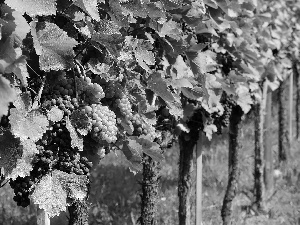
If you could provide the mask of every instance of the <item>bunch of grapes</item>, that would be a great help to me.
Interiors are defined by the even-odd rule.
[[[43,88],[43,93],[42,100],[56,99],[59,97],[65,96],[67,95],[72,97],[76,95],[75,94],[74,87],[75,87],[74,83],[74,79],[72,78],[66,79],[68,78],[63,78],[58,81],[60,82],[56,82],[55,85],[45,86],[44,90]]]
[[[89,104],[98,103],[102,100],[101,99],[105,97],[105,93],[104,93],[103,89],[100,84],[96,83],[92,83],[91,79],[88,77],[82,78],[84,77],[76,77],[76,82],[77,92],[79,96],[83,99]]]
[[[123,93],[122,92],[122,88],[121,84],[111,81],[109,82],[108,82],[105,88],[105,97],[110,99],[111,98],[118,98],[122,97]]]
[[[73,111],[79,108],[79,103],[77,99],[75,97],[75,88],[74,79],[70,78],[68,79],[64,77],[61,77],[58,82],[54,82],[54,85],[49,85],[44,87],[41,100],[42,102],[42,107],[49,110],[53,107],[55,106],[62,110],[63,111],[65,116],[69,116]]]
[[[227,76],[232,69],[233,71],[233,64],[234,60],[233,60],[232,56],[227,53],[223,54],[224,53],[218,53],[217,56],[217,62],[222,65],[222,68],[221,68],[225,75]]]
[[[118,129],[116,125],[116,116],[114,112],[110,110],[107,106],[104,106],[100,104],[93,104],[90,106],[85,106],[83,110],[92,120],[92,135],[94,139],[100,142],[104,140],[109,143],[113,143],[117,141],[117,133]]]
[[[58,154],[58,161],[56,167],[60,170],[71,174],[84,175],[89,175],[89,172],[92,166],[92,163],[88,161],[89,160],[85,157],[81,157],[79,153],[74,149],[70,148],[66,149],[63,150],[65,151],[59,151]]]
[[[74,173],[78,175],[86,175],[89,173],[89,169],[92,167],[91,163],[81,157],[77,148],[71,148],[71,139],[70,134],[66,127],[66,121],[61,121],[54,124],[50,135],[51,141],[48,145],[53,147],[55,155],[55,162],[53,167],[58,169],[64,172],[70,173]],[[83,162],[80,161],[85,161]]]
[[[79,108],[79,104],[77,99],[75,98],[71,98],[70,96],[66,95],[55,98],[50,99],[52,100],[47,100],[43,102],[42,107],[48,109],[49,111],[52,107],[56,106],[61,110],[63,111],[65,116],[70,116],[74,110],[78,109]]]
[[[30,203],[29,195],[30,195],[31,188],[34,183],[32,181],[29,176],[25,176],[27,177],[17,177],[14,181],[12,180],[11,179],[9,184],[14,191],[15,197],[14,195],[13,199],[17,204],[18,206],[27,207]]]
[[[222,133],[222,129],[223,127],[227,127],[229,126],[231,113],[233,108],[236,104],[236,103],[233,98],[229,96],[228,96],[224,91],[220,101],[224,109],[224,111],[222,115],[220,116],[216,114],[213,114],[212,117],[214,121],[213,123],[215,124],[218,130],[217,133],[220,134]]]
[[[65,121],[61,121],[54,123],[52,127],[48,130],[40,141],[38,141],[37,146],[38,152],[33,159],[32,164],[33,168],[29,176],[23,177],[17,177],[16,180],[10,180],[10,184],[13,189],[15,194],[14,199],[18,205],[23,207],[27,207],[30,203],[29,195],[33,192],[33,184],[38,183],[40,179],[51,171],[51,170],[56,169],[72,174],[83,175],[89,175],[89,171],[92,167],[92,163],[85,157],[81,156],[77,148],[71,148],[71,139],[70,134],[67,129]]]
[[[66,126],[66,122],[64,121],[61,121],[57,122],[53,125],[51,130],[50,131],[50,141],[49,146],[54,146],[52,147],[57,150],[54,151],[57,151],[61,149],[63,150],[70,147],[71,145],[71,139],[70,134],[67,129]]]
[[[153,139],[156,137],[156,132],[154,127],[145,122],[139,114],[135,114],[132,119],[132,123],[134,127],[134,135],[138,135],[136,136],[143,135],[149,135],[150,138]]]
[[[38,182],[42,177],[43,176],[49,172],[51,163],[52,163],[53,159],[53,154],[51,150],[44,150],[44,147],[40,145],[37,145],[37,150],[38,148],[39,152],[34,158],[32,163],[33,167],[32,171],[31,171],[29,176],[22,177],[18,177],[14,180],[10,180],[10,185],[13,190],[15,195],[13,199],[17,204],[18,206],[27,207],[30,203],[29,195],[33,192],[32,188],[33,184]]]
[[[197,38],[197,42],[200,44],[201,43],[205,44],[210,43],[212,43],[213,40],[211,39],[213,39],[211,34],[197,34],[196,36]]]
[[[156,129],[159,130],[171,131],[173,128],[174,117],[169,113],[169,109],[165,107],[161,107],[157,112],[156,114],[157,120]]]
[[[172,147],[174,141],[173,130],[175,127],[175,120],[174,116],[171,115],[168,108],[164,106],[159,108],[156,113],[157,122],[156,125],[156,130],[160,131],[162,133],[161,134],[156,140],[156,141],[161,147],[162,148],[168,148]]]
[[[122,97],[116,100],[117,107],[118,107],[121,113],[125,118],[128,122],[129,121],[133,119],[133,114],[131,106],[131,104],[128,97],[125,95],[122,96]]]

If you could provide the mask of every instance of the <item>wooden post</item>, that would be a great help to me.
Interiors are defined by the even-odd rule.
[[[288,145],[288,144],[287,127],[286,121],[287,121],[286,111],[286,107],[285,90],[286,82],[282,81],[278,89],[278,159],[280,167],[283,169],[282,165],[287,161]]]
[[[290,80],[289,97],[289,148],[289,157],[291,154],[291,150],[293,139],[293,73],[291,73],[289,78]]]
[[[264,144],[263,132],[262,127],[263,129],[263,123],[262,119],[265,119],[261,115],[261,104],[262,103],[258,102],[252,107],[254,107],[255,119],[255,131],[254,135],[255,135],[254,162],[254,188],[255,202],[259,210],[263,210],[265,208],[264,205],[264,195],[265,191],[264,184]]]
[[[295,82],[296,101],[295,109],[296,127],[296,136],[297,140],[299,140],[300,134],[300,123],[299,125],[300,119],[300,90],[299,86],[300,86],[299,82],[300,80],[298,68],[298,63],[297,59],[294,59],[293,62],[293,70]]]
[[[47,214],[43,209],[37,208],[37,225],[50,225],[50,220]]]
[[[264,88],[267,88],[267,95],[265,95],[266,99],[265,117],[264,136],[264,151],[265,149],[264,156],[265,161],[264,166],[265,164],[264,173],[264,181],[267,194],[271,194],[273,187],[274,180],[273,175],[273,160],[272,145],[271,130],[272,124],[271,126],[272,120],[271,114],[272,106],[272,93],[269,89],[268,86],[264,86]]]
[[[202,225],[202,165],[203,167],[202,162],[202,132],[200,132],[198,141],[196,145],[196,159],[197,157],[196,164],[197,171],[196,176],[196,225]]]

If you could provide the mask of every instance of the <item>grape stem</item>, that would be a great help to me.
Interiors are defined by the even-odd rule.
[[[41,76],[30,66],[27,62],[26,65],[38,76],[41,80]]]
[[[5,183],[2,184],[2,183],[5,179],[5,177],[2,178],[1,176],[0,184],[1,184],[0,188],[4,187],[9,181],[9,179],[7,179]]]
[[[74,69],[72,74],[73,74],[74,81],[74,85],[75,95],[76,99],[78,99],[78,92],[77,87],[76,76],[74,71]]]
[[[152,102],[151,101],[151,106],[155,106],[156,98],[157,100],[157,96],[154,92]]]
[[[85,78],[86,77],[83,66],[77,61],[79,60],[74,59],[75,65],[76,63],[76,68],[79,74],[83,76]]]
[[[85,46],[85,48],[81,49],[75,56],[75,57],[73,58],[75,62],[76,60],[76,59],[83,51],[84,50],[85,50],[87,46],[88,38],[83,44],[82,46],[86,45]],[[69,7],[73,5],[75,3],[72,3]]]
[[[33,105],[35,105],[35,102],[40,102],[40,99],[42,94],[46,79],[46,75],[42,80],[42,83],[40,88],[37,95],[37,93],[35,93],[36,95],[34,99],[34,101]],[[38,105],[37,103],[36,105]]]

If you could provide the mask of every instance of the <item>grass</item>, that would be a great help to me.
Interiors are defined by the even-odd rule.
[[[292,156],[286,168],[281,177],[275,179],[275,192],[267,202],[267,215],[255,215],[255,211],[248,207],[251,203],[253,183],[254,141],[254,128],[253,121],[250,117],[244,122],[241,135],[242,145],[240,152],[240,169],[239,192],[234,200],[233,215],[233,224],[240,225],[249,225],[253,224],[260,225],[276,224],[293,225],[300,224],[300,157],[299,142],[295,141],[291,152]],[[121,156],[110,153],[99,165],[97,169],[92,173],[90,221],[91,225],[101,224],[106,225],[135,225],[140,213],[140,187],[139,182],[141,178],[140,174],[135,175],[130,172]],[[217,225],[221,224],[220,212],[228,178],[227,170],[228,152],[227,132],[222,135],[214,137],[212,142],[204,141],[203,146],[203,225]],[[165,151],[165,159],[162,163],[157,219],[159,225],[169,225],[178,224],[178,206],[177,187],[179,148],[175,143],[172,148]],[[31,206],[25,209],[16,206],[12,199],[12,192],[8,184],[0,190],[0,224],[7,225],[21,224],[26,225],[32,225],[36,224],[35,212],[37,207]],[[277,165],[277,120],[274,118],[272,126],[272,147],[274,158],[274,165]],[[63,214],[50,223],[57,225],[67,225],[67,214]],[[195,168],[194,164],[193,178],[195,183]],[[192,204],[192,213],[195,209],[195,204]],[[195,218],[194,212],[192,218],[193,222]]]

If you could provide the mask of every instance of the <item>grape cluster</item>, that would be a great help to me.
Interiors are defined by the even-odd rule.
[[[133,115],[132,111],[131,104],[127,96],[125,95],[122,96],[122,97],[116,100],[117,107],[118,107],[121,113],[125,118],[128,121],[133,119]]]
[[[81,157],[79,153],[75,150],[71,148],[59,152],[58,155],[57,169],[71,174],[82,175],[89,175],[89,172],[92,166],[92,163],[88,161],[89,160],[85,157]]]
[[[69,116],[74,110],[78,109],[79,105],[77,98],[75,98],[74,79],[70,78],[68,79],[63,76],[64,77],[60,77],[58,82],[54,82],[54,85],[49,85],[44,88],[41,100],[42,102],[42,107],[49,110],[53,107],[55,106],[62,110],[63,111],[65,116]]]
[[[13,189],[15,194],[14,199],[19,206],[26,207],[30,204],[29,196],[33,190],[32,185],[38,182],[41,178],[52,170],[57,169],[71,174],[84,175],[89,175],[89,171],[92,167],[92,163],[85,157],[81,156],[77,148],[71,148],[71,138],[69,133],[66,127],[66,121],[59,121],[54,124],[45,134],[41,140],[37,144],[37,148],[39,152],[35,156],[32,162],[33,168],[29,176],[23,177],[17,177],[16,180],[10,180],[10,184]]]
[[[108,98],[118,98],[122,97],[123,93],[122,92],[122,88],[121,84],[113,82],[114,81],[111,81],[107,83],[105,90],[105,97]]]
[[[77,91],[78,95],[82,97],[85,101],[86,102],[90,104],[97,103],[98,103],[102,100],[101,99],[105,97],[105,93],[104,93],[103,89],[100,84],[96,83],[92,83],[92,80],[88,77],[82,78],[84,77],[76,77],[76,83]]]
[[[169,109],[165,107],[161,107],[157,112],[156,114],[157,120],[156,129],[159,130],[171,131],[173,128],[173,123],[174,117],[169,113]]]
[[[149,135],[153,140],[156,136],[156,132],[154,127],[145,122],[139,114],[135,114],[132,119],[132,123],[134,128],[134,135],[138,135],[136,136],[143,135]]]
[[[52,163],[54,159],[53,150],[49,149],[45,150],[43,145],[37,145],[37,150],[38,148],[39,152],[35,157],[33,160],[32,164],[34,165],[33,170],[33,171],[31,174],[31,176],[37,179],[38,179],[49,172]]]
[[[49,86],[45,86],[43,93],[42,100],[56,99],[59,97],[65,96],[67,95],[72,97],[75,96],[74,86],[74,79],[72,78],[66,79],[68,78],[63,78],[59,80],[60,81],[54,84],[56,85]]]
[[[82,109],[87,115],[91,117],[92,121],[92,135],[94,139],[100,142],[104,140],[109,143],[113,143],[117,141],[117,133],[118,129],[116,125],[116,116],[114,112],[110,110],[107,106],[104,106],[100,104],[93,104],[90,106],[86,106]]]
[[[212,43],[213,40],[211,39],[213,39],[211,34],[198,34],[196,35],[197,39],[197,42],[200,43],[206,44],[207,43]]]
[[[50,143],[47,145],[52,146],[53,146],[54,149],[57,149],[56,152],[59,149],[63,149],[67,148],[71,146],[71,138],[69,133],[66,127],[66,122],[62,120],[63,121],[61,121],[54,123],[52,127],[48,132],[50,134],[49,137]]]
[[[157,122],[156,125],[156,130],[160,131],[162,133],[161,134],[156,140],[156,141],[160,146],[162,148],[168,148],[172,147],[174,139],[173,132],[174,127],[175,123],[174,124],[175,120],[174,116],[171,115],[168,108],[164,106],[159,108],[156,113]]]
[[[49,145],[53,147],[54,150],[56,163],[53,167],[67,173],[74,173],[78,175],[87,175],[92,165],[85,157],[81,157],[77,148],[71,148],[71,138],[69,133],[66,127],[66,121],[61,121],[54,124],[50,133],[51,141]]]
[[[228,75],[231,70],[233,70],[233,65],[234,59],[233,61],[232,55],[231,57],[228,53],[222,54],[224,53],[218,53],[217,56],[217,62],[222,65],[222,70],[226,76]]]
[[[224,109],[224,111],[222,115],[220,116],[216,114],[213,114],[212,116],[214,125],[216,125],[218,131],[216,132],[219,134],[223,133],[222,132],[222,128],[224,127],[228,127],[229,126],[231,113],[233,108],[236,104],[236,103],[233,98],[229,96],[224,92],[220,100],[220,102],[222,105]]]
[[[65,116],[70,116],[73,111],[79,108],[79,104],[77,99],[75,98],[71,98],[71,97],[67,95],[63,95],[55,99],[55,98],[50,99],[52,100],[47,100],[43,102],[42,107],[50,110],[52,107],[56,106],[63,111]]]
[[[22,177],[18,177],[14,180],[10,180],[10,185],[13,190],[15,195],[13,199],[17,204],[18,206],[27,207],[30,203],[29,195],[31,194],[33,184],[38,182],[42,177],[44,175],[48,173],[50,169],[50,164],[52,163],[53,159],[53,154],[51,150],[47,150],[45,151],[43,146],[39,145],[37,145],[37,150],[38,148],[39,152],[34,158],[32,163],[33,167],[33,170],[31,171],[29,176]]]
[[[10,185],[11,187],[14,191],[15,197],[14,195],[13,199],[17,204],[18,206],[27,207],[30,203],[29,194],[30,196],[30,190],[33,184],[33,182],[30,178],[29,176],[25,177],[17,177],[16,180],[10,180]]]

